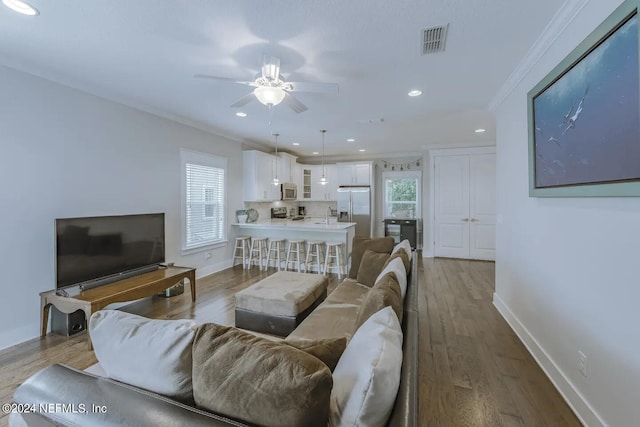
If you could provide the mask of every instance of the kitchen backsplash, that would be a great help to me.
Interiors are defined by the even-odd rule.
[[[326,214],[328,206],[335,211],[337,208],[337,202],[299,202],[299,206],[306,206],[306,215],[312,217],[317,217],[324,218]]]
[[[249,209],[252,208],[257,210],[259,215],[259,220],[268,219],[271,217],[271,207],[286,207],[289,212],[293,207],[296,216],[298,212],[298,206],[305,206],[306,210],[306,216],[324,218],[328,207],[329,207],[335,211],[337,207],[336,202],[311,202],[307,201],[303,202],[293,201],[275,201],[273,202],[245,202],[245,209]]]

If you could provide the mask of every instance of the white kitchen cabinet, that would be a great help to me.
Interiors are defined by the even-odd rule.
[[[372,172],[373,168],[371,162],[362,162],[358,163],[337,163],[336,165],[337,171],[338,185],[371,185],[372,181]]]
[[[323,173],[323,167],[319,165],[310,166],[312,178],[311,185],[311,201],[335,201],[337,198],[337,187],[336,170],[335,165],[325,165],[324,168],[325,177],[327,178],[328,183],[325,185],[320,184],[320,179]]]
[[[291,155],[287,153],[278,153],[278,176],[281,183],[294,183],[297,181],[296,170],[297,163],[296,161],[296,157]]]
[[[275,156],[255,150],[243,151],[243,189],[245,201],[269,201],[280,200],[280,187],[273,185],[273,179],[275,175]]]
[[[312,201],[312,181],[315,176],[312,169],[314,167],[310,165],[300,165],[301,175],[301,179],[302,185],[298,189],[298,201]]]
[[[337,165],[326,165],[326,172],[328,180],[328,183],[326,187],[326,200],[333,201],[337,201],[337,191],[339,184],[337,174]]]

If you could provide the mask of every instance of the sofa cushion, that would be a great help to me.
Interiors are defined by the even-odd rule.
[[[322,304],[315,309],[292,333],[288,335],[285,341],[297,339],[308,340],[345,337],[350,340],[353,330],[353,320],[357,314],[359,306],[354,304],[336,303],[325,300]]]
[[[193,376],[194,398],[197,406],[210,411],[242,420],[248,423],[263,426],[326,426],[332,382],[331,372],[325,364],[313,356],[286,344],[266,340],[233,328],[212,324],[204,324],[197,329],[193,345]]]
[[[96,356],[107,377],[188,403],[193,402],[192,383],[192,344],[195,333],[195,322],[188,320],[155,320],[116,310],[99,310],[91,316],[89,324],[90,335]]]
[[[390,306],[397,315],[400,322],[402,321],[403,309],[403,302],[400,287],[394,273],[388,273],[383,277],[377,281],[375,285],[366,296],[358,311],[355,322],[354,332],[370,317],[385,307]]]
[[[354,236],[353,241],[351,257],[351,265],[348,278],[356,279],[362,257],[367,249],[377,252],[390,254],[394,246],[394,242],[393,237],[369,238]]]
[[[358,282],[354,279],[346,278],[327,296],[326,301],[336,303],[340,303],[360,305],[362,301],[370,289],[371,288]]]
[[[340,337],[338,338],[328,338],[312,340],[302,340],[298,339],[284,340],[285,344],[292,346],[305,352],[319,359],[333,372],[338,361],[345,349],[347,342],[345,337]]]
[[[390,256],[389,254],[376,252],[368,249],[363,254],[356,278],[357,282],[361,283],[367,286],[372,287],[374,284],[377,277],[382,270]]]
[[[394,273],[399,283],[403,300],[406,294],[407,284],[407,274],[401,259],[397,258],[391,260],[388,265],[384,268],[376,280],[376,282],[382,278],[388,273]]]
[[[411,258],[407,255],[405,251],[401,250],[400,250],[391,255],[384,264],[383,269],[387,267],[390,262],[394,259],[398,258],[402,261],[406,272],[408,275],[411,269]]]
[[[295,339],[309,340],[326,338],[345,337],[350,340],[353,330],[353,323],[354,319],[357,314],[358,308],[371,288],[357,282],[353,279],[346,278],[330,293],[322,304],[312,311],[306,319],[287,337],[285,341]]]
[[[355,333],[339,361],[333,374],[334,384],[331,394],[331,410],[329,426],[384,426],[393,408],[400,381],[401,368],[403,359],[402,346],[403,336],[397,316],[390,307],[386,307],[369,318]]]

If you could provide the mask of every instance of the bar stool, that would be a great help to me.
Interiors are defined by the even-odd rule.
[[[242,260],[243,269],[247,269],[249,251],[250,249],[250,236],[237,236],[235,240],[234,254],[232,266],[235,265],[235,260],[238,259]],[[238,254],[238,251],[241,251],[241,254]]]
[[[302,272],[302,265],[304,262],[305,252],[305,248],[306,240],[289,240],[289,242],[286,259],[285,266],[285,270],[289,270],[289,263],[293,264],[293,269],[297,268],[298,272]],[[294,257],[295,254],[295,259],[293,259]]]
[[[256,237],[252,238],[248,264],[250,268],[256,260],[255,258],[257,258],[259,270],[263,270],[263,261],[266,256],[267,242],[267,237]]]
[[[346,269],[342,252],[343,247],[343,243],[337,242],[327,242],[326,245],[326,250],[324,268],[324,273],[325,275],[329,273],[329,269],[334,268],[338,268],[338,279],[342,279],[343,269]]]
[[[270,262],[276,262],[276,267],[279,272],[282,269],[281,262],[286,259],[285,243],[285,239],[270,239],[269,241],[267,253],[265,266],[265,270],[269,269]],[[272,255],[275,257],[271,260]]]
[[[322,264],[323,266],[322,256],[324,255],[323,250],[323,246],[325,245],[325,241],[315,240],[317,241],[309,241],[307,251],[305,262],[305,270],[310,273],[314,264],[314,262],[317,269],[317,274],[322,274]]]

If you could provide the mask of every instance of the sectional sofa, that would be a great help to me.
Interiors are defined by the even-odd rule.
[[[229,417],[196,408],[194,404],[188,404],[123,382],[57,364],[48,367],[32,376],[15,390],[14,402],[35,409],[21,414],[10,414],[10,426],[36,425],[40,426],[71,425],[104,426],[108,425],[219,426],[249,426],[235,417]],[[402,339],[402,363],[399,388],[387,425],[397,427],[417,427],[418,414],[417,399],[418,353],[417,272],[416,255],[413,251],[406,282],[406,290],[403,300],[401,317]],[[350,339],[354,331],[354,323],[361,305],[372,288],[357,281],[358,273],[366,270],[368,266],[364,265],[354,271],[353,266],[349,277],[344,279],[328,296],[284,341],[339,337],[344,336]],[[70,405],[64,410],[47,411],[39,405],[58,402]],[[367,258],[360,249],[359,257],[366,263]],[[354,254],[360,244],[354,241]],[[370,266],[379,272],[380,266]],[[82,407],[83,411],[73,410]],[[388,241],[383,243],[388,247]]]

